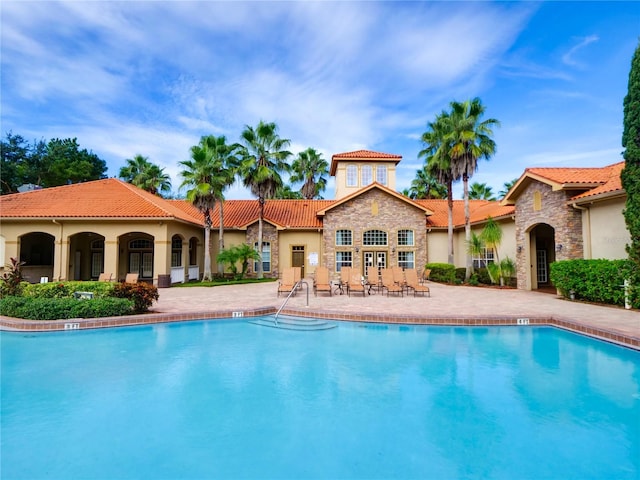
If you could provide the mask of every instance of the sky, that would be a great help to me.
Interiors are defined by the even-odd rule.
[[[623,104],[632,58],[640,37],[640,2],[564,2],[356,1],[351,2],[255,1],[4,1],[0,3],[1,53],[0,105],[2,134],[22,135],[28,141],[72,138],[107,162],[109,177],[116,177],[127,160],[140,153],[170,174],[175,194],[182,194],[179,162],[190,158],[190,149],[204,135],[225,135],[230,143],[239,141],[242,130],[261,121],[277,123],[280,137],[292,141],[289,150],[295,155],[309,147],[317,149],[329,163],[333,154],[363,149],[402,155],[397,171],[396,190],[406,189],[423,165],[421,135],[440,112],[449,109],[450,102],[479,97],[486,108],[484,119],[495,118],[502,124],[494,130],[496,153],[488,160],[481,160],[471,182],[487,183],[496,194],[528,167],[599,167],[622,161]],[[226,192],[226,199],[249,199],[254,197],[238,183]],[[330,178],[323,198],[334,199],[334,178]],[[462,198],[462,186],[454,185],[454,198]]]

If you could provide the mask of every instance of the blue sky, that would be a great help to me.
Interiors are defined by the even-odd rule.
[[[205,134],[225,135],[231,143],[237,141],[243,128],[260,120],[277,122],[281,137],[290,139],[294,154],[312,146],[329,161],[333,154],[362,148],[403,155],[397,174],[397,190],[406,189],[423,163],[417,156],[422,147],[419,139],[427,124],[452,101],[480,97],[487,109],[486,116],[498,119],[503,125],[495,131],[497,155],[481,163],[472,180],[489,184],[497,194],[505,182],[520,176],[526,167],[602,166],[621,161],[622,106],[632,57],[640,36],[640,2],[258,2],[108,1],[36,2],[4,0],[1,4],[1,117],[3,138],[8,131],[31,140],[77,137],[79,144],[107,160],[109,176],[116,176],[126,159],[140,153],[170,173],[175,191],[181,182],[178,162],[189,158],[189,149]],[[253,198],[239,184],[228,191],[227,198]],[[323,196],[334,198],[333,178]],[[455,197],[461,198],[461,185],[455,186]]]

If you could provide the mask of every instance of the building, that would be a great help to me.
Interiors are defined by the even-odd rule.
[[[96,280],[101,272],[111,273],[120,281],[129,272],[138,273],[141,280],[157,283],[159,279],[177,283],[200,278],[204,262],[203,215],[185,200],[165,200],[115,178],[0,196],[0,255],[6,265],[12,257],[25,261],[24,278],[37,283],[43,276],[50,280]],[[333,155],[329,173],[337,179],[335,200],[269,200],[265,203],[263,233],[263,270],[266,277],[277,277],[284,267],[301,266],[306,276],[318,265],[326,265],[335,274],[344,266],[353,266],[365,274],[369,267],[399,266],[420,269],[428,262],[447,262],[448,242],[448,209],[446,200],[412,200],[395,191],[396,169],[402,158],[397,155],[362,150]],[[490,216],[504,229],[499,258],[511,257],[518,263],[518,288],[535,289],[548,284],[548,264],[560,258],[626,258],[624,246],[630,239],[622,218],[625,196],[618,177],[623,163],[595,169],[527,169],[502,202],[475,200],[470,202],[472,228],[478,233]],[[223,205],[225,246],[246,243],[257,247],[259,209],[257,200],[228,200]],[[456,199],[453,209],[455,266],[463,267],[466,261],[463,202]],[[211,251],[213,260],[218,252],[219,203],[212,213]],[[493,260],[495,252],[488,249],[474,261],[480,264]]]

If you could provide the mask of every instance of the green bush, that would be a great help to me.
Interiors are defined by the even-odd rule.
[[[157,287],[143,282],[139,282],[135,284],[125,283],[114,284],[112,295],[118,298],[125,298],[133,301],[135,313],[142,313],[147,312],[152,305],[154,300],[158,300],[159,296]]]
[[[22,295],[33,298],[73,298],[75,291],[91,292],[94,293],[94,298],[104,298],[111,297],[116,284],[109,282],[87,281],[69,281],[67,282],[52,282],[40,284],[28,284],[23,290]]]
[[[632,266],[628,260],[606,260],[602,259],[590,260],[577,259],[554,262],[550,267],[550,279],[562,295],[568,298],[573,292],[574,298],[593,302],[617,305],[624,305],[624,290],[621,286],[626,278],[632,279],[632,286],[631,305],[635,308],[640,308],[639,290],[640,286],[631,274]]]
[[[490,285],[493,283],[491,280],[488,269],[485,267],[481,267],[483,268],[476,268],[475,270],[476,276],[477,274],[478,282],[481,284]]]
[[[429,279],[436,282],[447,283],[454,283],[456,276],[456,271],[455,266],[445,263],[429,263],[425,265],[425,269],[430,269],[431,271]]]
[[[132,300],[116,298],[104,298],[80,300],[72,298],[39,298],[17,297],[6,297],[0,300],[0,314],[12,317],[35,320],[52,320],[78,318],[92,318],[128,315],[134,313]]]

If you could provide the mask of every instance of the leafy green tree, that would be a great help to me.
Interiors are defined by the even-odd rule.
[[[258,252],[246,243],[244,243],[221,251],[217,257],[217,261],[226,265],[236,279],[242,279],[246,275],[250,261],[258,261],[260,257]],[[241,271],[238,275],[238,263],[241,263]]]
[[[273,122],[267,123],[260,121],[255,129],[247,125],[241,135],[243,146],[241,153],[241,161],[238,172],[243,183],[258,198],[259,206],[258,251],[262,259],[264,208],[266,200],[274,198],[277,191],[284,185],[280,173],[291,171],[287,160],[292,154],[285,149],[290,145],[290,140],[279,138],[277,125]],[[257,278],[263,278],[262,261],[258,261]]]
[[[512,180],[504,183],[502,189],[498,194],[500,198],[504,198],[511,189],[517,182],[519,178],[516,178]]]
[[[621,173],[621,181],[627,196],[624,212],[625,221],[630,234],[631,240],[627,247],[627,253],[634,266],[631,280],[636,289],[633,293],[636,297],[640,295],[640,151],[640,44],[636,49],[632,60],[628,86],[628,92],[624,99],[624,119],[622,144],[625,149],[623,154],[625,161],[625,166]]]
[[[191,147],[191,159],[179,162],[183,169],[180,174],[183,179],[181,187],[188,188],[186,198],[203,214],[205,231],[205,251],[203,281],[212,281],[211,260],[211,244],[210,235],[212,223],[211,213],[215,206],[216,200],[220,198],[227,180],[227,173],[219,169],[219,158],[207,137],[202,137],[199,144]]]
[[[416,171],[416,176],[412,181],[409,189],[402,193],[412,199],[439,199],[447,197],[447,187],[438,182],[438,180],[428,173],[427,168],[423,168]]]
[[[303,199],[303,196],[301,192],[296,190],[292,190],[291,185],[283,185],[277,189],[276,193],[274,198],[279,199]]]
[[[462,178],[463,184],[464,211],[465,221],[465,239],[468,243],[471,238],[471,233],[469,199],[469,179],[477,169],[477,161],[482,158],[489,159],[496,151],[495,141],[492,139],[493,133],[492,127],[500,125],[499,121],[493,118],[482,120],[486,109],[479,98],[461,102],[451,101],[451,113],[445,117],[445,140],[449,147],[451,166],[454,178]],[[471,255],[467,254],[467,260],[465,280],[469,279],[472,269],[472,262]]]
[[[41,186],[49,187],[83,182],[105,178],[107,169],[106,162],[93,153],[84,149],[80,149],[76,138],[70,139],[55,139],[49,141],[44,155],[41,161]]]
[[[300,191],[303,198],[307,199],[322,198],[321,195],[326,188],[327,179],[326,176],[329,172],[328,162],[314,148],[309,148],[299,154],[292,164],[292,174],[289,180],[294,183],[299,182],[304,182]]]
[[[164,169],[155,164],[149,162],[147,157],[137,154],[131,159],[126,159],[127,165],[121,168],[118,176],[127,182],[132,184],[155,195],[162,196],[171,192],[171,183],[170,176],[164,172]]]
[[[446,186],[447,193],[448,215],[448,264],[454,265],[453,213],[453,204],[452,185],[453,181],[458,179],[454,175],[452,168],[449,144],[446,139],[446,119],[448,115],[444,110],[441,114],[437,115],[435,120],[427,124],[427,130],[422,134],[421,139],[425,148],[419,152],[419,157],[425,158],[426,172],[431,176],[435,177],[439,183]]]
[[[470,185],[469,191],[469,199],[482,200],[486,200],[495,201],[496,199],[492,191],[492,187],[489,186],[485,183],[481,183],[475,182]]]

